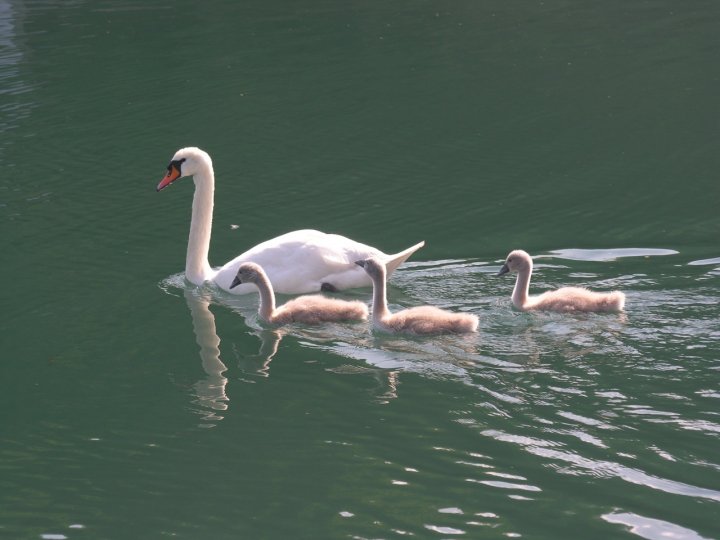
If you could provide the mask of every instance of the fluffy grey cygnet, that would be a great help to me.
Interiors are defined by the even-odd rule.
[[[386,292],[386,269],[384,264],[376,258],[369,258],[355,262],[367,272],[373,283],[372,323],[375,328],[382,331],[394,333],[403,333],[423,335],[432,334],[457,333],[467,333],[477,331],[479,321],[477,316],[470,314],[450,312],[433,306],[419,306],[403,310],[393,314],[388,310]]]
[[[529,285],[533,267],[533,262],[531,256],[523,250],[514,250],[508,256],[498,275],[502,275],[509,272],[514,272],[518,274],[512,296],[512,301],[515,307],[521,311],[536,310],[543,310],[565,312],[618,312],[623,311],[625,302],[625,294],[618,291],[603,293],[591,291],[585,288],[575,287],[566,287],[546,292],[536,296],[529,296]]]
[[[329,298],[321,295],[306,295],[295,298],[276,308],[274,291],[271,283],[262,267],[256,263],[248,262],[240,265],[235,278],[232,282],[231,288],[243,283],[253,283],[259,290],[260,301],[258,313],[261,319],[268,323],[277,325],[297,322],[309,324],[315,324],[323,322],[355,320],[366,320],[368,316],[368,306],[361,301],[347,301]]]

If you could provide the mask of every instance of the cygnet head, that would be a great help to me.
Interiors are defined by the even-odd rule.
[[[170,185],[176,180],[182,177],[195,175],[202,167],[207,167],[208,164],[212,164],[210,156],[204,151],[196,147],[189,147],[178,150],[175,154],[168,165],[166,174],[157,186],[157,192]]]
[[[509,272],[519,272],[526,269],[532,269],[532,259],[530,255],[523,250],[514,250],[508,255],[504,264],[497,275],[502,275]]]
[[[239,266],[237,273],[230,286],[231,289],[242,283],[252,283],[257,284],[261,279],[263,271],[261,267],[255,263],[247,262]]]
[[[373,257],[370,258],[356,261],[355,264],[362,267],[371,278],[377,278],[384,279],[385,273],[385,267],[383,263],[379,260]]]

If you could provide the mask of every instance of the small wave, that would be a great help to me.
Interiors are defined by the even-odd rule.
[[[694,531],[669,522],[657,519],[644,517],[634,513],[621,513],[614,512],[602,515],[602,518],[609,523],[626,525],[631,533],[646,539],[657,540],[671,538],[682,538],[688,540],[701,540],[705,538],[701,536]]]
[[[496,440],[517,444],[532,454],[552,461],[563,462],[569,465],[562,470],[568,474],[593,476],[597,478],[618,478],[632,484],[638,485],[672,494],[720,502],[720,492],[714,489],[704,488],[678,481],[670,480],[647,473],[636,468],[628,467],[611,461],[597,460],[580,456],[573,452],[560,449],[557,444],[529,437],[510,434],[499,430],[486,430],[480,433]]]
[[[720,257],[716,257],[718,258],[713,258],[707,259],[697,260],[686,263],[691,266],[716,265],[720,265]]]
[[[615,248],[611,249],[562,249],[549,251],[553,255],[563,259],[587,261],[613,261],[619,258],[634,257],[668,256],[677,254],[680,252],[669,249],[634,248]]]

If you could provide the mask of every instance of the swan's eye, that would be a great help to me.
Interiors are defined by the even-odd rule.
[[[178,160],[171,161],[167,168],[169,172],[170,171],[171,171],[173,167],[177,169],[179,171],[181,170],[181,166],[186,160],[186,158],[182,158]]]

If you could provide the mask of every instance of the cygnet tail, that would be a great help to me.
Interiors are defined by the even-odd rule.
[[[417,244],[402,251],[396,254],[387,256],[386,260],[382,261],[385,263],[387,276],[389,278],[392,273],[402,264],[416,251],[425,245],[425,241],[422,241]]]
[[[595,307],[591,309],[587,309],[587,311],[619,312],[624,311],[625,299],[625,294],[619,291],[612,291],[614,292],[603,293],[599,293]]]
[[[612,311],[623,311],[625,304],[625,294],[621,292],[617,291],[612,291],[614,292],[609,293],[609,301],[608,303]]]

